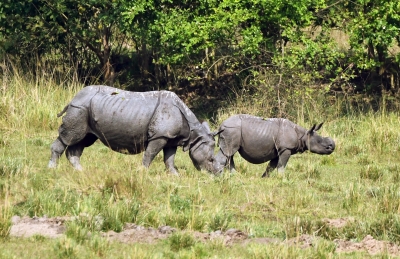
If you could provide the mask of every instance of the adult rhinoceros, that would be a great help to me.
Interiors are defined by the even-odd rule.
[[[269,176],[270,172],[277,168],[279,172],[283,173],[286,165],[291,155],[309,150],[313,153],[329,155],[335,150],[335,143],[331,138],[319,136],[316,131],[320,129],[322,124],[312,126],[310,130],[307,130],[286,119],[278,118],[265,119],[251,115],[241,114],[230,117],[221,124],[218,142],[220,149],[215,157],[221,168],[228,166],[232,172],[235,168],[233,156],[238,150],[243,158],[251,163],[258,164],[270,161],[262,177]]]
[[[143,166],[148,167],[156,155],[163,149],[164,155],[164,163],[172,174],[178,174],[174,164],[174,157],[178,146],[183,146],[184,151],[189,150],[189,154],[197,170],[204,169],[217,174],[217,165],[215,161],[214,150],[215,145],[214,136],[210,131],[207,123],[201,124],[192,112],[175,93],[167,91],[135,92],[126,91],[107,86],[87,86],[79,92],[57,117],[67,113],[63,118],[58,137],[51,146],[51,158],[48,166],[52,168],[56,167],[58,159],[66,149],[67,157],[75,169],[81,170],[80,157],[85,147],[90,147],[98,138],[105,145],[115,151],[130,154],[137,154],[144,151]]]

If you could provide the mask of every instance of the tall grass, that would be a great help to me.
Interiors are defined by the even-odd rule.
[[[335,253],[333,239],[338,238],[357,240],[370,234],[377,238],[399,243],[399,188],[397,182],[400,178],[399,146],[400,142],[400,120],[397,112],[384,108],[378,110],[365,104],[354,105],[347,99],[316,93],[313,98],[300,95],[280,96],[287,103],[278,111],[273,91],[251,100],[238,96],[231,106],[218,110],[213,128],[231,115],[237,113],[248,113],[265,117],[284,116],[305,127],[309,127],[315,123],[325,121],[320,135],[332,137],[336,142],[337,149],[330,157],[307,153],[294,156],[290,159],[284,177],[274,173],[267,179],[260,179],[267,164],[254,165],[235,155],[238,173],[231,175],[227,172],[220,178],[195,170],[187,153],[177,150],[176,163],[181,177],[171,177],[166,171],[160,153],[147,171],[141,167],[141,155],[130,156],[117,153],[98,143],[85,150],[82,158],[83,172],[74,171],[64,156],[56,170],[46,169],[50,153],[49,146],[55,138],[61,121],[56,115],[82,86],[42,75],[37,77],[15,73],[4,78],[0,96],[0,237],[8,236],[12,215],[31,216],[71,216],[75,220],[68,223],[66,237],[56,240],[22,240],[5,239],[5,243],[0,243],[0,256],[9,256],[15,249],[24,257],[21,247],[26,246],[26,253],[34,250],[39,242],[42,249],[36,252],[45,257],[75,257],[79,258],[120,257],[128,258],[159,257],[233,258],[262,257],[303,258],[329,256]],[[212,232],[225,231],[230,228],[242,229],[251,237],[268,237],[283,240],[305,234],[317,236],[321,238],[310,250],[276,244],[262,245],[254,244],[227,248],[217,241],[202,243],[192,237],[192,231]],[[121,231],[127,222],[155,228],[167,224],[180,230],[165,242],[148,245],[137,244],[128,246],[106,242],[99,235],[99,231]],[[336,228],[327,224],[324,218],[354,218],[345,227]]]
[[[18,132],[22,133],[35,131],[40,132],[57,129],[59,122],[56,115],[70,101],[73,95],[83,86],[76,82],[70,82],[56,83],[62,81],[53,78],[51,74],[37,75],[21,75],[16,72],[10,75],[8,74],[3,75],[4,79],[0,88],[1,92],[0,112],[1,116],[0,125],[6,136],[11,133]],[[12,71],[19,71],[15,67]]]

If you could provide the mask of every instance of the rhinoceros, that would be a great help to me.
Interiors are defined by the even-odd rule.
[[[65,106],[64,110],[58,114],[58,118],[66,113],[59,128],[59,135],[51,146],[51,156],[48,167],[53,168],[57,166],[57,161],[65,150],[68,159],[75,169],[82,170],[80,158],[85,147],[89,147],[98,139],[105,145],[115,151],[128,154],[137,154],[144,151],[142,163],[147,168],[158,153],[163,150],[165,164],[170,173],[177,175],[177,171],[174,164],[174,158],[178,146],[183,146],[184,151],[189,150],[190,157],[197,170],[204,169],[213,173],[217,173],[217,166],[214,155],[215,141],[207,123],[201,123],[192,112],[174,92],[166,91],[130,92],[107,86],[96,85],[85,87],[79,91],[69,104]]]
[[[235,169],[233,157],[237,150],[243,158],[249,162],[255,164],[259,164],[270,161],[262,177],[268,177],[270,172],[277,168],[279,173],[283,173],[286,165],[291,155],[309,150],[313,153],[325,155],[331,154],[335,148],[335,143],[331,138],[319,136],[316,131],[320,129],[323,123],[318,125],[314,125],[308,130],[286,119],[280,118],[274,118],[264,119],[260,117],[244,114],[241,114],[232,116],[223,122],[219,129],[219,137],[218,144],[220,148],[216,156],[220,168],[228,167],[232,173]]]

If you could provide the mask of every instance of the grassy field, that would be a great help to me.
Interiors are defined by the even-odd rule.
[[[58,86],[50,80],[31,81],[15,76],[4,81],[0,93],[0,258],[364,258],[369,255],[365,252],[340,253],[336,251],[335,239],[358,241],[371,234],[375,239],[400,243],[400,163],[399,158],[400,136],[400,120],[397,113],[385,111],[341,114],[334,113],[344,105],[337,99],[327,108],[323,102],[305,102],[290,119],[305,127],[326,120],[320,135],[332,137],[336,142],[336,151],[328,157],[308,153],[293,155],[283,176],[274,172],[270,178],[262,180],[261,176],[267,164],[259,165],[250,164],[237,155],[235,157],[238,173],[230,175],[227,171],[222,177],[215,177],[205,172],[196,171],[187,153],[178,150],[176,164],[181,176],[173,177],[167,173],[160,153],[147,171],[141,167],[141,155],[130,156],[117,153],[98,143],[85,150],[82,159],[83,172],[74,171],[64,155],[60,160],[59,168],[52,170],[47,169],[51,143],[56,138],[61,119],[55,116],[82,86]],[[52,239],[36,236],[29,238],[17,238],[8,236],[12,215],[29,216],[76,216],[77,220],[68,223],[65,237]],[[180,230],[175,234],[154,244],[125,244],[108,241],[101,237],[101,231],[121,231],[127,221],[150,228],[168,225]],[[253,243],[228,246],[219,241],[200,242],[191,235],[195,230],[203,233],[230,228],[240,229],[252,238],[266,237],[279,239],[280,243],[263,244]],[[215,113],[214,131],[222,120],[237,112],[247,112],[267,117],[268,109],[261,113],[255,105],[247,106],[239,101]],[[298,245],[288,245],[282,241],[306,234],[321,237],[312,247],[305,249]],[[325,219],[342,219],[348,221],[344,227],[332,227]],[[377,254],[376,258],[389,258],[390,254]],[[95,220],[99,215],[104,219],[100,224]]]

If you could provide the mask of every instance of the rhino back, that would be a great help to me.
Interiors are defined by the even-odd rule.
[[[76,107],[84,107],[88,108],[90,104],[91,99],[97,94],[100,93],[106,94],[110,94],[117,91],[118,89],[107,86],[97,85],[90,85],[92,86],[87,86],[81,89],[74,97],[71,101],[70,104]]]
[[[242,121],[241,134],[242,136],[241,141],[241,145],[239,152],[243,158],[252,163],[258,164],[266,162],[277,157],[279,152],[286,150],[290,150],[295,153],[299,144],[298,135],[296,131],[298,126],[286,119],[277,118],[263,119],[262,118],[249,115],[244,115],[240,117]]]
[[[263,163],[272,159],[276,157],[278,154],[277,146],[276,146],[279,135],[280,121],[277,119],[273,119],[265,120],[261,118],[252,116],[242,116],[241,141],[241,146],[239,152],[243,158],[252,163],[258,164],[259,163]]]
[[[92,98],[89,111],[90,115],[90,127],[93,133],[106,145],[115,150],[119,151],[126,150],[130,153],[138,153],[142,151],[147,144],[147,134],[148,126],[156,108],[158,100],[158,92],[136,93],[123,91],[117,94],[97,94]]]

